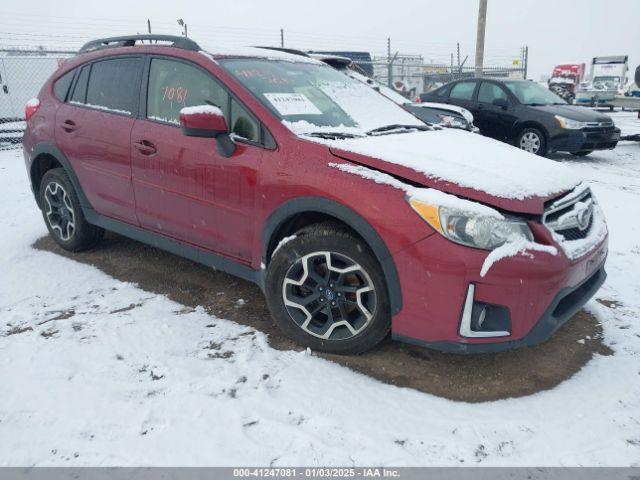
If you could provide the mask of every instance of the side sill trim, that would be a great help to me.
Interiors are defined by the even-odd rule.
[[[84,207],[83,212],[87,221],[92,224],[132,239],[213,268],[257,284],[263,289],[260,273],[248,266],[212,252],[146,230],[99,214],[92,209]]]

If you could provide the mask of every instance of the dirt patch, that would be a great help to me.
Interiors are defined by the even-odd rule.
[[[424,392],[459,401],[480,402],[528,395],[554,387],[577,372],[596,354],[611,355],[612,351],[602,343],[602,330],[595,318],[582,310],[544,344],[512,351],[471,356],[448,354],[386,340],[372,351],[359,356],[318,355],[389,384],[416,389]],[[74,254],[63,251],[48,236],[36,241],[35,248],[54,252],[97,267],[109,275],[123,281],[135,282],[144,290],[162,294],[188,307],[176,313],[182,313],[201,304],[209,313],[255,328],[269,335],[269,344],[275,348],[301,350],[298,346],[282,334],[273,323],[265,304],[262,292],[253,284],[134,241],[112,234],[107,234],[104,241],[91,251]],[[224,355],[228,352],[216,352],[216,345],[212,345],[213,355]]]

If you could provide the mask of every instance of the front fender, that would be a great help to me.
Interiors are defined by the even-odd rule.
[[[349,208],[337,202],[321,197],[310,196],[291,199],[280,205],[267,219],[264,226],[262,238],[263,250],[263,258],[267,258],[269,246],[273,236],[287,220],[297,214],[311,212],[324,214],[334,217],[349,226],[364,239],[372,250],[384,273],[389,295],[391,314],[394,315],[402,309],[402,298],[398,274],[393,258],[385,243],[373,227],[361,216]]]

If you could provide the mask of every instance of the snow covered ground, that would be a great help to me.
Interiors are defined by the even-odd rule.
[[[0,230],[3,239],[0,254],[0,465],[374,465],[636,465],[640,465],[640,144],[627,143],[610,152],[596,153],[582,160],[561,154],[555,157],[589,181],[608,218],[610,233],[609,279],[597,297],[616,301],[611,309],[593,300],[586,307],[602,322],[606,342],[616,353],[612,356],[596,356],[578,374],[552,390],[526,397],[479,404],[462,403],[383,384],[308,353],[273,350],[262,333],[181,305],[112,278],[90,266],[29,247],[47,232],[28,187],[21,151],[0,151]],[[614,118],[626,133],[640,132],[640,123],[632,113],[615,113]]]

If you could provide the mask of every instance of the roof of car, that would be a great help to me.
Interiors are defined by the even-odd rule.
[[[322,62],[312,58],[303,52],[296,50],[274,47],[244,47],[200,44],[192,39],[180,36],[145,34],[103,38],[89,41],[79,50],[80,54],[113,48],[141,46],[150,47],[156,46],[161,47],[170,47],[190,51],[201,52],[213,58],[256,58],[304,63],[322,64]]]

